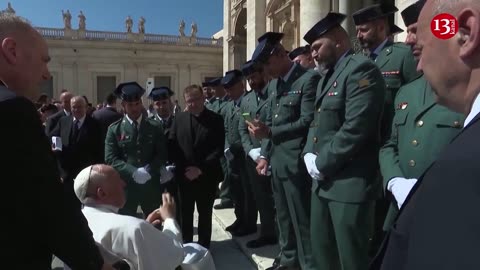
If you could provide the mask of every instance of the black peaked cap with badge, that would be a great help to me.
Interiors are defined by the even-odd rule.
[[[345,19],[347,17],[346,15],[341,13],[329,12],[325,17],[318,22],[305,34],[303,38],[307,43],[312,44],[316,40],[333,28],[340,25]]]
[[[120,99],[124,101],[131,102],[137,101],[141,99],[145,92],[145,89],[138,84],[137,82],[126,82],[118,85],[114,92],[115,95]]]
[[[259,42],[253,54],[251,59],[252,61],[262,63],[267,61],[269,57],[273,53],[275,48],[276,48],[277,44],[279,44],[284,35],[283,33],[273,32],[268,32],[258,38],[258,42]]]
[[[424,0],[420,0],[405,8],[401,13],[402,18],[404,22],[404,23],[407,27],[417,22],[418,20],[419,15],[426,1]]]
[[[222,78],[221,83],[225,88],[229,88],[233,86],[237,83],[239,82],[243,79],[243,75],[241,71],[239,70],[235,69],[233,70],[227,71],[224,77]]]
[[[166,87],[157,87],[152,89],[149,95],[149,99],[153,100],[154,101],[164,100],[169,98],[174,95],[174,93],[170,88]]]
[[[306,45],[297,48],[293,50],[288,54],[290,59],[293,60],[300,55],[307,54],[311,53],[310,52],[310,45]]]
[[[202,87],[210,87],[211,85],[210,81],[205,81],[207,82],[202,82]]]
[[[352,17],[354,21],[354,24],[358,26],[359,25],[363,24],[379,19],[386,17],[398,11],[398,7],[397,9],[394,5],[386,4],[376,4],[364,8],[357,11],[352,14]]]
[[[261,71],[261,66],[257,63],[251,60],[248,60],[241,68],[241,70],[244,77],[247,77],[256,72]]]

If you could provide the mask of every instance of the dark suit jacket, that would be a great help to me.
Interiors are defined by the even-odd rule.
[[[64,110],[62,110],[54,114],[47,118],[45,128],[45,133],[47,136],[48,137],[54,136],[53,133],[54,132],[59,120],[66,115]]]
[[[480,269],[480,212],[477,208],[480,203],[480,167],[477,160],[480,155],[480,118],[478,114],[473,121],[451,142],[433,164],[419,180],[412,190],[385,241],[378,256],[373,262],[371,269],[394,270],[450,270],[454,269],[469,270]]]
[[[15,97],[7,98],[5,90],[0,89],[0,121],[5,128],[0,133],[0,148],[3,153],[0,157],[0,164],[2,188],[2,195],[0,201],[2,208],[2,219],[9,222],[3,222],[3,232],[2,244],[7,247],[0,257],[2,262],[2,269],[51,269],[52,253],[74,269],[100,269],[103,261],[97,248],[88,225],[79,208],[75,208],[71,196],[66,198],[49,141],[45,135],[44,130],[33,103],[23,97]],[[8,264],[15,264],[10,268]]]
[[[72,141],[71,134],[73,130],[73,116],[72,115],[61,118],[54,132],[53,131],[54,136],[59,136],[62,140],[63,148],[61,152],[57,152],[57,154],[61,176],[66,181],[72,181],[81,170],[93,164],[103,163],[103,140],[99,123],[94,119],[87,115],[82,126],[81,127],[76,141]]]
[[[94,112],[93,112],[92,116],[100,125],[102,131],[103,139],[105,139],[108,128],[111,124],[119,120],[123,116],[121,113],[117,112],[115,108],[110,107],[106,107],[101,109]]]
[[[181,112],[177,113],[170,130],[169,139],[173,149],[170,154],[172,160],[176,165],[177,179],[184,179],[184,172],[186,167],[191,166],[196,166],[202,171],[201,180],[220,182],[223,178],[223,173],[220,162],[220,158],[223,157],[223,150],[225,138],[223,119],[221,116],[205,108],[202,114],[199,118],[199,124],[198,129],[192,130],[191,122],[194,116],[190,113],[186,112]]]

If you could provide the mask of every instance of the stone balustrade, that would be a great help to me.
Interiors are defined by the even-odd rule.
[[[223,39],[204,38],[196,37],[185,37],[171,35],[149,34],[130,33],[120,32],[95,31],[91,30],[84,30],[64,29],[56,28],[36,27],[37,31],[43,36],[48,39],[73,40],[84,40],[107,41],[128,42],[175,45],[210,47],[214,47],[223,48]]]

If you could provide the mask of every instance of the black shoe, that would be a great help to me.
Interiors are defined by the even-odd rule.
[[[232,235],[237,237],[241,237],[253,234],[257,232],[257,227],[248,229],[246,228],[240,227],[236,230],[232,231],[231,232]]]
[[[214,206],[214,209],[219,210],[224,209],[233,208],[234,206],[232,202],[222,202]]]
[[[249,248],[258,248],[269,245],[274,245],[278,243],[278,240],[274,237],[259,237],[259,238],[252,240],[246,243],[246,247]]]
[[[239,223],[237,219],[233,224],[230,225],[225,228],[226,231],[231,232],[236,231],[240,226],[240,221]]]

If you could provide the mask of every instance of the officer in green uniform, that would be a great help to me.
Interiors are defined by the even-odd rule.
[[[149,99],[153,100],[154,114],[149,118],[155,121],[159,122],[163,129],[164,130],[165,138],[169,139],[170,129],[173,123],[174,118],[173,109],[173,103],[171,99],[174,93],[170,88],[166,87],[157,87],[152,89],[149,95]],[[178,184],[174,177],[169,181],[163,184],[164,186],[164,190],[168,192],[173,196],[178,207],[176,209],[177,213],[176,218],[177,222],[181,225],[181,213],[180,200],[178,194]],[[170,173],[174,174],[175,166],[171,161],[169,156],[166,168]],[[167,145],[168,153],[172,153],[170,152],[173,151],[171,143],[167,141]]]
[[[119,213],[136,216],[138,205],[140,205],[144,213],[150,213],[160,206],[164,186],[160,183],[169,181],[173,175],[166,170],[165,166],[167,158],[167,146],[164,132],[160,124],[156,121],[146,118],[142,114],[143,106],[141,98],[145,91],[139,84],[135,82],[121,83],[117,88],[115,92],[122,101],[122,105],[126,113],[124,117],[110,126],[107,132],[105,147],[105,160],[107,164],[113,166],[120,174],[122,178],[127,184],[126,190],[127,196],[125,207]]]
[[[206,108],[220,115],[225,119],[225,108],[229,100],[229,97],[225,91],[224,86],[220,83],[223,77],[219,77],[206,82],[206,85],[212,89],[214,96],[205,104]],[[230,188],[230,170],[227,162],[224,156],[220,160],[224,176],[219,193],[220,203],[214,206],[216,210],[230,208],[234,207],[232,196],[232,192]]]
[[[257,217],[256,208],[250,184],[249,176],[245,169],[246,165],[246,155],[242,145],[239,130],[239,124],[242,117],[240,108],[245,92],[245,88],[244,79],[241,71],[237,70],[227,71],[221,82],[223,86],[226,90],[231,100],[226,104],[224,121],[225,125],[225,144],[224,151],[230,170],[230,186],[235,208],[236,221],[225,229],[235,236],[244,236],[255,233],[257,229],[256,225]]]
[[[288,55],[291,60],[296,63],[307,69],[314,69],[315,67],[315,63],[312,56],[311,55],[310,46],[308,45],[304,45],[306,46],[301,46],[291,51]]]
[[[394,13],[399,10],[395,6],[387,4],[376,4],[357,11],[352,15],[357,31],[357,37],[362,47],[370,52],[369,56],[377,65],[381,71],[386,83],[386,93],[385,106],[382,120],[381,137],[385,141],[390,131],[391,123],[394,114],[393,101],[399,88],[415,79],[420,75],[416,70],[416,63],[409,47],[402,43],[394,43],[387,38],[394,32],[399,30],[395,28],[390,30],[393,26],[391,21]]]
[[[377,65],[381,71],[386,83],[386,96],[380,132],[383,145],[390,133],[394,110],[393,102],[397,92],[400,87],[418,78],[419,74],[416,70],[416,63],[409,47],[402,43],[393,43],[389,37],[394,31],[398,31],[397,27],[393,23],[393,14],[399,10],[393,5],[382,3],[369,6],[357,11],[352,15],[357,31],[357,37],[362,47],[369,51],[369,56]],[[371,253],[375,252],[377,248],[381,243],[384,233],[382,229],[389,203],[386,198],[381,197],[376,205],[375,214],[375,224],[372,239]]]
[[[271,269],[294,269],[299,266],[303,269],[313,269],[310,239],[310,221],[309,217],[310,209],[310,192],[311,184],[305,166],[300,158],[310,124],[313,119],[313,104],[315,97],[315,90],[320,78],[319,74],[312,70],[308,70],[291,61],[280,41],[283,37],[283,33],[268,32],[258,39],[258,44],[252,57],[252,61],[263,64],[263,68],[268,75],[274,78],[268,86],[268,92],[274,92],[270,100],[265,122],[255,119],[247,123],[250,132],[258,139],[262,139],[261,155],[256,171],[266,176],[269,164],[271,165],[273,190],[279,230],[279,241],[281,252],[280,264]]]
[[[363,270],[368,268],[368,255],[369,237],[372,230],[375,201],[378,197],[379,183],[377,175],[378,167],[378,152],[380,145],[378,133],[385,95],[385,82],[379,69],[373,62],[363,55],[354,55],[348,34],[340,25],[347,15],[331,12],[308,31],[303,39],[311,45],[314,59],[328,71],[318,85],[314,110],[314,119],[309,131],[303,159],[313,182],[311,202],[311,240],[314,257],[315,269],[344,270]]]
[[[261,142],[249,134],[248,127],[245,121],[255,119],[265,122],[268,108],[269,110],[269,99],[273,93],[272,89],[268,90],[268,81],[261,65],[249,61],[242,66],[242,73],[246,78],[252,90],[244,96],[240,105],[240,109],[242,116],[239,120],[239,131],[244,151],[248,155],[246,159],[246,170],[249,176],[250,184],[254,196],[255,204],[260,215],[261,228],[259,237],[246,243],[247,248],[258,248],[263,246],[276,244],[278,240],[274,229],[275,225],[275,213],[273,197],[271,185],[271,176],[259,175],[256,170],[257,160],[259,160],[261,148]]]
[[[384,188],[391,199],[390,207],[385,222],[384,230],[388,230],[393,223],[394,219],[410,190],[422,174],[433,162],[445,146],[459,133],[463,126],[464,116],[435,103],[435,95],[426,79],[422,76],[416,80],[400,88],[395,101],[395,115],[393,120],[391,136],[380,151],[379,157],[381,170],[384,182]],[[424,2],[419,1],[406,8],[401,14],[406,25],[408,34],[406,43],[416,50],[416,59],[420,56],[421,49],[416,44],[416,30],[418,17]]]

